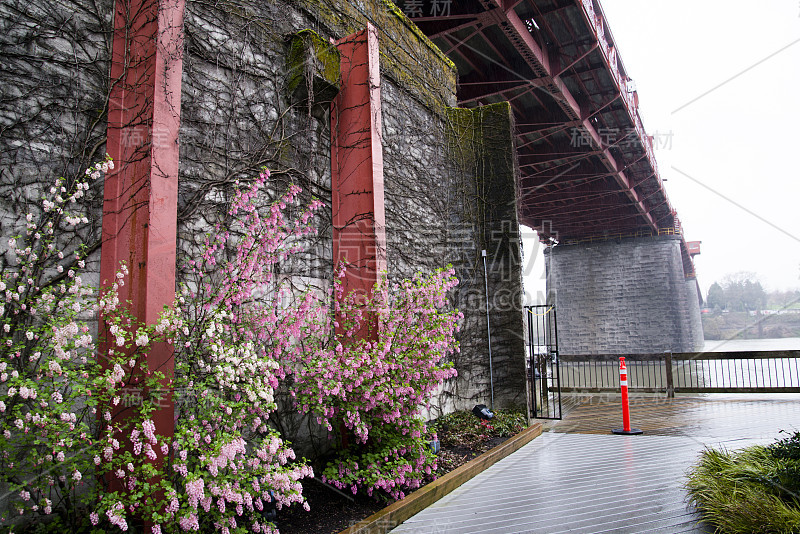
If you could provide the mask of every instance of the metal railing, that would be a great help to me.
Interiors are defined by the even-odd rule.
[[[642,393],[665,393],[671,397],[675,393],[800,393],[800,351],[752,351],[747,352],[668,353],[658,354],[606,355],[560,355],[561,369],[561,391],[590,393],[619,391],[619,377],[618,364],[620,356],[625,356],[628,370],[629,390]]]

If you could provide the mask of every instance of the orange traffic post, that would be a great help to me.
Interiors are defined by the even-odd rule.
[[[627,368],[624,357],[620,357],[620,382],[622,401],[623,423],[623,429],[613,429],[611,433],[626,435],[634,435],[643,434],[642,430],[636,428],[632,429],[630,423],[628,393]]]

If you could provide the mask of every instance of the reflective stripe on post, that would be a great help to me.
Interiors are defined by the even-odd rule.
[[[631,435],[643,434],[643,431],[639,429],[632,429],[630,426],[628,390],[627,369],[624,357],[620,357],[620,385],[622,401],[623,423],[623,429],[613,429],[612,433],[616,434]]]

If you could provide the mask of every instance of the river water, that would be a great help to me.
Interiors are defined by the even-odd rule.
[[[757,339],[713,340],[705,340],[704,351],[709,352],[771,351],[790,350],[800,350],[800,338]],[[776,375],[778,371],[782,376],[776,378],[776,385],[783,385],[788,382],[796,386],[800,381],[800,365],[797,359],[774,361],[778,365],[775,369]],[[745,394],[720,394],[716,393],[703,395],[718,399],[722,398],[737,399],[747,398],[748,400],[757,398],[772,399],[783,399],[800,400],[800,394],[775,393]],[[747,367],[753,376],[763,375],[763,363],[751,362]]]
[[[705,340],[704,346],[703,350],[707,352],[728,352],[751,351],[790,350],[800,350],[800,338],[779,338],[775,339],[746,339],[724,340]]]

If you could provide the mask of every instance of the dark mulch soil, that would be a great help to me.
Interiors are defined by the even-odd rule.
[[[305,512],[301,507],[296,506],[280,511],[276,519],[277,526],[282,534],[332,534],[337,533],[380,510],[390,503],[379,501],[360,495],[354,496],[345,494],[316,481],[303,483],[303,493],[306,497],[310,506],[310,512]],[[505,441],[509,437],[490,437],[484,441],[467,446],[463,445],[447,446],[443,444],[439,454],[439,469],[438,476],[444,475]]]
[[[339,532],[385,507],[388,504],[360,495],[347,495],[329,486],[324,485],[316,480],[303,483],[303,494],[306,498],[310,506],[310,512],[306,512],[302,507],[294,505],[288,509],[279,511],[275,523],[282,534],[308,534],[312,533],[329,534]]]

